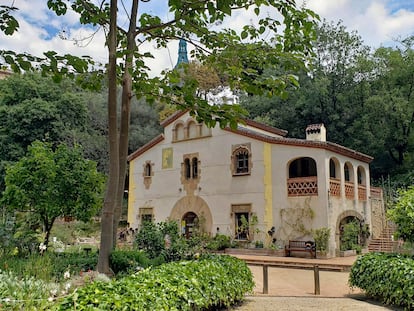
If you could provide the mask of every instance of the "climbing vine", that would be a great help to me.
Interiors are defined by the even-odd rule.
[[[301,236],[311,235],[311,223],[315,216],[315,212],[310,206],[310,199],[306,199],[304,205],[300,206],[285,208],[280,210],[280,216],[282,225],[279,229],[278,235],[283,237],[288,240],[297,238]]]

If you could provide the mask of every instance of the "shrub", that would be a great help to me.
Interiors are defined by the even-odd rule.
[[[351,286],[358,287],[365,291],[367,295],[371,296],[382,301],[383,303],[395,305],[403,307],[407,310],[414,310],[414,259],[408,256],[393,254],[370,253],[363,256],[359,256],[357,260],[352,267],[350,272],[349,283]]]
[[[234,303],[243,299],[245,294],[252,291],[254,284],[251,272],[244,262],[236,258],[228,256],[210,256],[198,260],[174,262],[162,265],[156,268],[151,268],[109,283],[95,282],[77,290],[75,294],[66,298],[56,307],[60,310],[113,310],[122,308],[122,310],[203,310],[227,307]]]
[[[48,283],[42,280],[37,279],[33,277],[20,278],[11,272],[5,272],[0,270],[0,297],[2,298],[0,302],[0,310],[14,310],[18,311],[23,310],[29,311],[42,310],[50,310],[53,304],[53,299],[52,298],[56,293],[61,292],[59,285],[52,283]]]
[[[358,240],[360,231],[359,225],[355,220],[344,225],[343,229],[343,233],[341,237],[341,243],[340,248],[342,251],[355,249],[358,244]]]
[[[140,251],[132,250],[116,250],[111,253],[110,258],[110,266],[112,270],[116,274],[134,272],[139,270],[142,268],[146,268],[150,265],[150,261],[144,252]]]
[[[323,228],[316,229],[312,231],[313,238],[315,241],[316,246],[316,250],[323,252],[326,252],[328,249],[330,233],[330,228],[323,227]]]
[[[71,275],[78,274],[84,271],[94,270],[96,268],[98,259],[98,253],[94,252],[87,254],[83,252],[78,252],[70,253],[67,252],[63,253],[46,253],[53,261],[53,275],[56,281],[60,281],[66,271],[69,271]]]
[[[138,232],[135,240],[135,244],[138,248],[146,253],[150,259],[155,259],[160,262],[160,257],[163,257],[165,262],[176,261],[186,259],[190,259],[194,253],[194,249],[190,245],[194,245],[193,241],[197,241],[196,236],[189,240],[187,240],[180,235],[178,224],[174,221],[168,221],[155,224],[157,223],[145,222]]]
[[[231,242],[230,237],[222,234],[218,234],[207,244],[206,248],[210,250],[216,251],[220,250],[224,250],[226,248],[230,248],[231,246]]]

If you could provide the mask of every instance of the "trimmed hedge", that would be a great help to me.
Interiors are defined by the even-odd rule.
[[[253,291],[254,283],[252,273],[243,261],[230,256],[210,255],[210,256],[197,260],[168,263],[155,268],[149,268],[118,280],[114,280],[108,283],[96,282],[79,289],[72,295],[64,299],[56,309],[60,310],[174,310],[206,310],[221,307],[227,307],[244,298],[245,294]]]
[[[366,294],[383,302],[383,303],[403,307],[407,310],[414,310],[414,262],[413,258],[407,256],[394,254],[370,253],[359,257],[352,267],[350,272],[349,285],[360,288],[366,292]]]

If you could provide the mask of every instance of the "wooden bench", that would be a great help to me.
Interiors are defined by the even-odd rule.
[[[306,252],[310,254],[312,258],[316,258],[316,243],[313,241],[307,241],[289,240],[289,241],[288,245],[285,245],[285,255],[286,257],[290,257],[292,252]]]

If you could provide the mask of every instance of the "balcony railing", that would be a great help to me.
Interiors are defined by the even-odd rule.
[[[366,201],[367,199],[367,193],[366,186],[362,185],[358,185],[358,200],[361,201]]]
[[[338,198],[341,194],[341,187],[340,180],[338,179],[331,178],[330,181],[330,189],[329,189],[331,197],[332,196],[338,196]]]
[[[383,197],[383,193],[382,188],[378,187],[371,187],[370,190],[370,194],[371,198],[378,199],[382,199]]]
[[[349,182],[345,182],[345,197],[348,199],[354,199],[354,184]]]
[[[287,182],[288,194],[288,196],[317,196],[318,194],[317,176],[310,176],[312,177],[307,177],[289,178]]]

